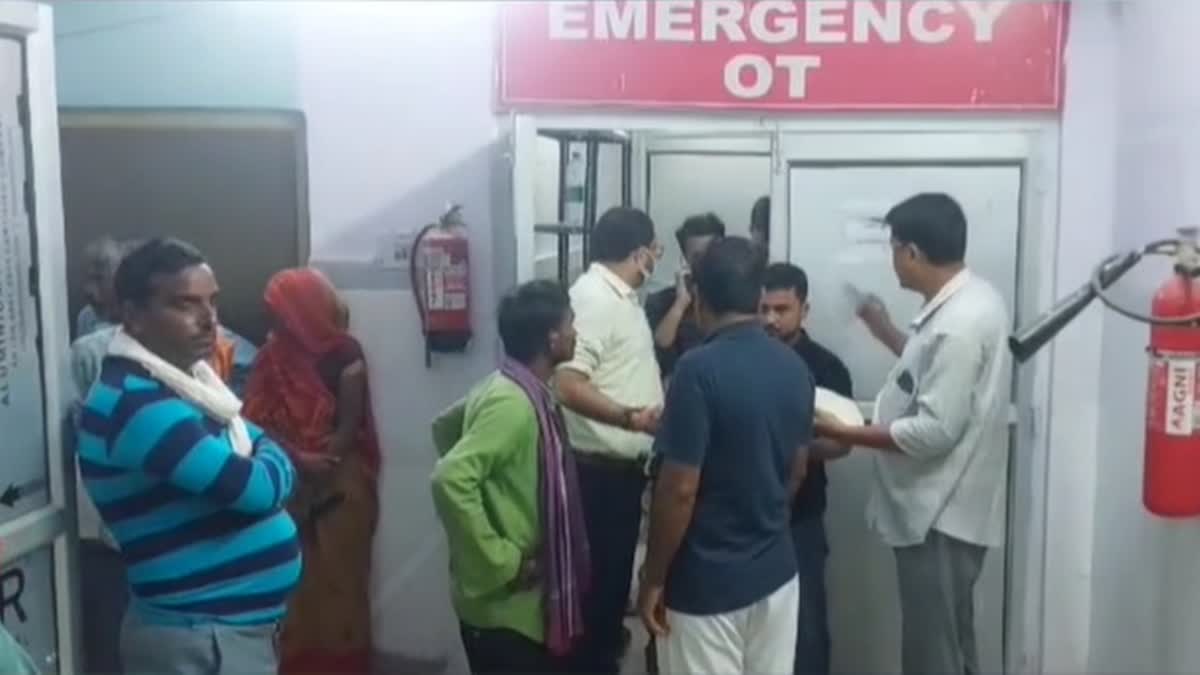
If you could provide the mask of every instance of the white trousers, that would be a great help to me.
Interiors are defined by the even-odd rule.
[[[794,578],[769,596],[750,606],[730,613],[703,616],[689,615],[668,610],[666,616],[670,631],[666,638],[658,640],[659,671],[664,675],[731,675],[739,673],[754,675],[789,675],[793,672],[799,603],[799,583]]]

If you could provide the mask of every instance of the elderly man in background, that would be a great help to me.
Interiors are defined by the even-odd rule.
[[[592,231],[591,250],[595,261],[569,290],[578,340],[573,358],[557,368],[556,385],[564,407],[568,434],[577,459],[593,573],[591,589],[584,602],[586,631],[577,656],[577,670],[588,673],[617,673],[625,642],[624,623],[642,514],[642,496],[646,483],[645,469],[663,399],[663,388],[651,331],[637,292],[650,278],[662,251],[650,216],[637,209],[618,207],[605,212]]]
[[[115,300],[113,289],[113,277],[120,262],[124,248],[121,243],[110,237],[106,236],[89,243],[84,252],[84,279],[82,290],[86,304],[78,313],[75,322],[75,333],[77,338],[85,336],[103,328],[114,326],[120,321],[119,308]]]

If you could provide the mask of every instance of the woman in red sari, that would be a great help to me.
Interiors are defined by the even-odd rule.
[[[326,675],[350,675],[370,672],[371,644],[369,571],[378,504],[375,485],[381,457],[370,408],[365,360],[359,343],[347,333],[348,314],[331,283],[315,269],[294,269],[279,273],[269,281],[264,299],[273,320],[273,331],[259,353],[247,385],[243,415],[269,432],[290,454],[302,475],[289,508],[300,530],[305,570],[282,627],[280,674],[319,673]]]

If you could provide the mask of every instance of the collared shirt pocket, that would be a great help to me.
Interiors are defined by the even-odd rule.
[[[917,378],[910,366],[902,361],[893,370],[889,375],[878,397],[875,418],[878,423],[887,424],[899,418],[911,415],[915,412],[918,383]]]

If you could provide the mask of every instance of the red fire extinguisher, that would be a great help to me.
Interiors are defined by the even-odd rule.
[[[1185,237],[1180,241],[1174,272],[1158,289],[1153,298],[1151,310],[1152,323],[1149,350],[1150,357],[1144,469],[1144,504],[1149,511],[1161,516],[1183,517],[1200,515],[1200,414],[1197,388],[1200,384],[1200,325],[1195,319],[1200,313],[1200,257],[1194,242]]]
[[[1141,249],[1111,256],[1096,267],[1089,282],[1011,338],[1008,346],[1019,363],[1027,360],[1051,339],[1096,297],[1110,309],[1127,318],[1151,326],[1143,471],[1143,504],[1154,515],[1178,518],[1200,516],[1200,331],[1200,227],[1179,228],[1178,238],[1150,243]],[[1161,284],[1153,298],[1149,315],[1120,305],[1105,290],[1148,255],[1173,257],[1173,274]]]
[[[424,335],[426,367],[430,366],[432,352],[452,353],[465,351],[472,337],[470,314],[469,246],[467,229],[461,215],[461,205],[451,205],[438,221],[422,228],[413,241],[410,270],[412,287]]]

